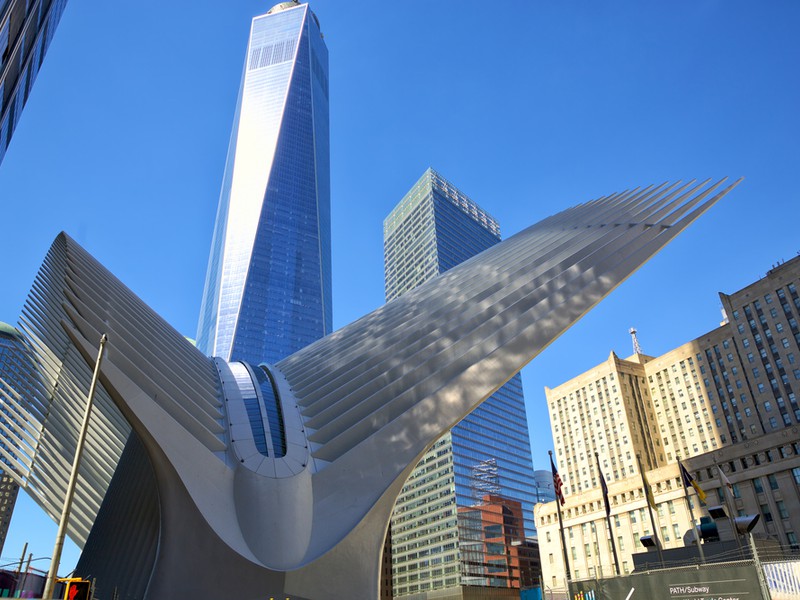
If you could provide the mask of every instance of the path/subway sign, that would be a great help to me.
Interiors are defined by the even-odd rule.
[[[757,570],[754,565],[711,565],[638,573],[609,579],[580,581],[571,584],[572,600],[761,600],[761,591],[759,587]]]

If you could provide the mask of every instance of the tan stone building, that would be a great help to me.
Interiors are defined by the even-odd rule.
[[[680,457],[708,494],[708,505],[725,504],[717,464],[734,485],[729,512],[762,515],[756,531],[772,537],[786,548],[797,549],[800,530],[800,410],[795,396],[800,386],[800,295],[800,257],[769,270],[763,279],[731,295],[719,294],[727,317],[719,327],[656,358],[638,353],[624,360],[612,353],[604,363],[555,388],[546,390],[557,463],[567,502],[562,509],[568,557],[573,578],[614,574],[610,538],[615,540],[622,572],[632,569],[631,555],[644,550],[639,537],[653,534],[637,460],[638,455],[656,499],[655,530],[664,548],[683,546],[683,536],[691,527],[685,490],[681,482],[677,462]],[[548,587],[563,587],[564,569],[555,503],[539,504],[535,509],[544,582]],[[608,532],[594,453],[609,487],[612,533]],[[707,514],[704,507],[695,506],[695,517]]]

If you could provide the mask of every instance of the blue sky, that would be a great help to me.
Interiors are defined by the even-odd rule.
[[[747,2],[741,0],[464,2],[452,0],[373,3],[314,1],[330,53],[334,316],[337,328],[383,303],[382,220],[428,166],[432,166],[499,220],[505,237],[563,208],[620,190],[664,181],[745,176],[745,182],[523,370],[535,467],[544,469],[552,442],[543,391],[603,361],[612,349],[624,357],[632,353],[628,327],[636,326],[644,353],[660,354],[715,327],[720,322],[718,291],[733,292],[761,276],[771,265],[800,251],[797,229],[800,206],[795,178],[800,164],[800,4],[795,1]],[[14,324],[41,261],[57,232],[66,230],[182,333],[194,337],[213,224],[251,16],[268,11],[271,2],[160,2],[116,3],[70,0],[0,171],[3,273],[0,319]],[[21,501],[2,557],[12,561],[28,540],[35,557],[50,555],[56,528],[30,502]],[[63,573],[78,555],[73,546],[65,555]]]

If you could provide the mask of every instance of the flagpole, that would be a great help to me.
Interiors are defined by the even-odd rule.
[[[683,472],[685,469],[680,461],[679,457],[676,456],[681,474],[681,478],[684,489],[686,503],[688,507],[693,529],[696,544],[698,548],[701,561],[701,563],[706,563],[700,535],[697,522],[696,523],[691,501],[689,497],[688,488],[692,484],[686,481],[684,477]]]
[[[653,530],[653,535],[655,540],[661,566],[664,568],[664,563],[663,554],[661,546],[661,541],[658,532],[653,512],[655,501],[654,496],[647,480],[646,479],[644,470],[642,466],[640,455],[637,452],[636,457],[644,493],[645,491],[646,503],[648,509],[651,526]]]
[[[594,562],[595,566],[595,579],[602,579],[602,571],[603,565],[600,550],[599,539],[597,531],[598,527],[596,526],[595,521],[591,521],[590,524],[591,531],[593,538],[593,544],[594,550],[593,554],[595,558]]]
[[[733,508],[729,502],[728,494],[724,489],[733,486],[722,471],[714,458],[714,465],[717,469],[718,475],[723,493],[723,499],[724,503],[727,508],[729,522],[732,528],[732,533],[736,541],[740,554],[742,550],[741,542],[735,525]]]
[[[695,520],[694,511],[693,511],[691,502],[689,498],[688,490],[684,485],[685,494],[685,498],[689,511],[693,529],[694,533],[695,540],[699,551],[701,562],[705,564],[705,559],[697,524]]]
[[[608,495],[607,485],[600,469],[599,454],[595,451],[595,455],[598,472],[601,482],[606,514],[606,521],[612,549],[616,575],[620,577],[620,571],[618,557],[614,537],[614,533],[612,529],[610,515],[610,505]]]
[[[58,529],[49,571],[46,578],[42,598],[46,600],[52,599],[58,576],[57,575],[69,520],[79,475],[79,469],[88,431],[94,396],[108,335],[104,333],[100,337],[98,353],[90,385],[81,428],[77,442],[72,467]]]
[[[556,499],[557,512],[559,523],[560,534],[562,545],[562,552],[565,565],[565,570],[568,589],[568,595],[569,593],[569,580],[571,579],[571,575],[566,547],[566,544],[563,526],[560,497],[564,497],[561,492],[557,492]],[[551,466],[553,470],[554,477],[556,473],[552,456],[552,451],[548,451],[550,458]]]

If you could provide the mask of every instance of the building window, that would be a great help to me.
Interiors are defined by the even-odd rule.
[[[768,505],[766,504],[761,504],[760,506],[760,510],[764,518],[765,522],[772,522],[773,518],[770,510]]]
[[[778,510],[779,515],[781,519],[788,519],[789,515],[788,510],[787,510],[783,501],[777,501],[776,506]]]
[[[778,482],[776,477],[774,474],[770,474],[769,476],[768,474],[768,480],[770,487],[771,490],[778,490],[779,488]]]
[[[793,532],[787,532],[787,539],[790,545],[791,550],[795,551],[800,550],[800,544],[798,544],[798,540],[796,534]]]
[[[753,481],[754,488],[756,493],[763,493],[764,491],[761,480],[760,478],[755,478]]]

